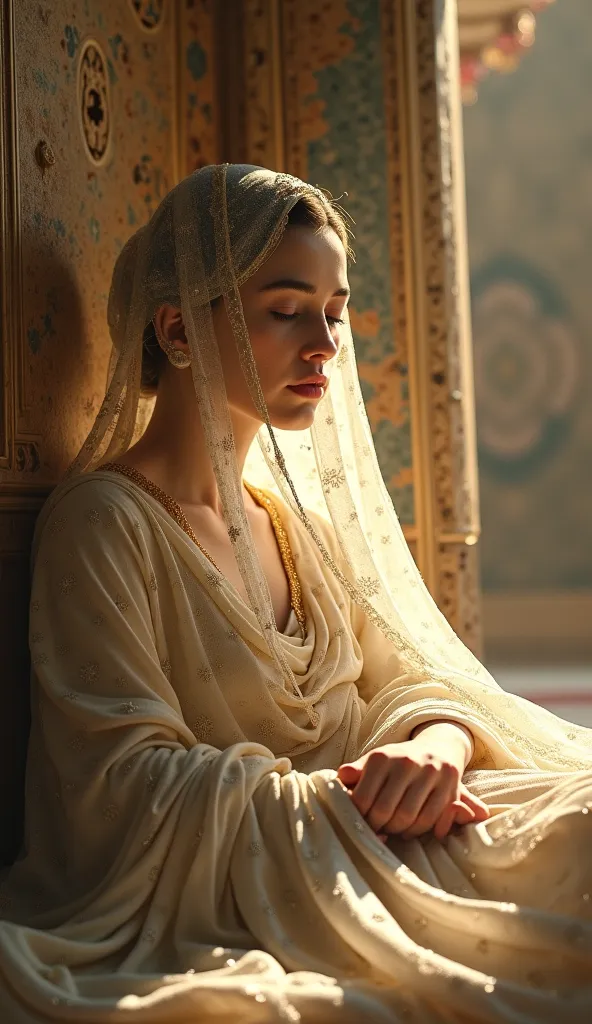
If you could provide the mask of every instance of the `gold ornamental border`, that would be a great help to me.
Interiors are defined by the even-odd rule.
[[[452,0],[381,0],[382,36],[390,177],[391,256],[398,346],[407,353],[408,366],[415,515],[414,528],[405,530],[425,582],[452,626],[476,652],[480,651],[480,604],[477,541],[480,534],[464,188],[464,161],[459,80],[456,5]]]

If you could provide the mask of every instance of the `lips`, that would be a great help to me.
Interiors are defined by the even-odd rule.
[[[324,395],[324,387],[316,383],[302,383],[304,384],[288,386],[294,393],[306,398],[321,399]]]
[[[315,385],[326,389],[328,383],[328,379],[325,375],[317,374],[298,382],[290,387],[301,387],[305,385]]]

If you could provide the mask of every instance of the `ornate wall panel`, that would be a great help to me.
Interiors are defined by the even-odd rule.
[[[149,30],[143,23],[155,5],[104,3],[38,5],[27,1],[12,6],[12,103],[16,117],[5,133],[6,171],[11,177],[11,279],[4,284],[11,303],[5,338],[13,368],[13,445],[2,468],[0,483],[49,484],[61,473],[85,435],[97,409],[106,376],[106,301],[113,261],[130,233],[154,208],[175,179],[174,66],[175,25],[170,5],[162,4],[162,21]]]
[[[476,544],[479,533],[479,519],[464,195],[464,168],[459,79],[456,5],[448,0],[406,0],[398,5],[394,31],[399,32],[397,54],[403,68],[404,85],[400,97],[401,116],[405,121],[404,149],[407,162],[401,185],[410,253],[407,296],[410,307],[408,346],[410,369],[411,405],[416,471],[418,555],[427,582],[449,620],[474,650],[480,651],[478,563]]]
[[[343,202],[354,221],[356,263],[349,268],[353,295],[351,314],[363,390],[383,474],[402,521],[410,527],[414,521],[414,498],[408,388],[406,340],[402,327],[404,278],[397,255],[402,250],[402,222],[396,184],[400,172],[398,126],[394,112],[396,107],[394,68],[380,44],[383,31],[381,5],[373,0],[343,0],[322,4],[285,0],[283,7],[283,35],[285,82],[285,159],[287,168],[300,176],[329,189],[336,198],[346,193]]]
[[[363,389],[383,474],[428,585],[458,630],[475,649],[479,649],[477,563],[478,516],[463,191],[464,186],[455,5],[449,0],[330,0],[243,0],[242,10],[252,18],[243,30],[243,57],[253,111],[244,111],[241,158],[288,170],[341,196],[353,217],[357,260],[350,272],[353,294],[351,314]]]
[[[29,546],[35,515],[45,495],[69,463],[91,424],[104,389],[108,354],[105,313],[112,263],[131,232],[146,219],[173,182],[177,173],[176,76],[177,28],[173,3],[136,0],[56,0],[52,5],[25,0],[6,0],[2,7],[1,48],[3,82],[0,157],[2,180],[1,221],[4,253],[0,283],[2,326],[0,414],[0,643],[3,654],[2,692],[4,735],[0,735],[2,751],[19,741],[17,724],[27,718],[26,621]],[[3,807],[8,808],[20,767],[15,754],[12,778],[1,777]]]
[[[208,164],[218,162],[219,154],[220,114],[217,90],[216,55],[216,0],[169,0],[177,7],[179,26],[179,44],[177,58],[178,92],[180,117],[179,121],[180,177]]]

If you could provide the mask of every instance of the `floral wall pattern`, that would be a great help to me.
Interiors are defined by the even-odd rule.
[[[465,112],[465,140],[482,515],[482,580],[486,591],[577,590],[592,588],[592,318],[589,292],[592,267],[592,124],[587,98],[592,90],[592,64],[590,60],[590,8],[587,0],[555,3],[538,18],[537,43],[510,77],[491,76],[481,84],[478,102]]]
[[[18,430],[28,438],[23,457],[4,476],[17,472],[23,480],[47,485],[59,476],[88,431],[104,389],[109,348],[106,324],[107,297],[113,262],[131,232],[146,219],[175,180],[175,80],[173,70],[175,27],[168,4],[61,0],[52,6],[14,2],[14,93],[18,117],[15,141],[19,172],[14,201],[19,233],[11,240],[22,287],[17,299],[23,320],[14,322],[11,343],[21,362]]]
[[[395,176],[389,164],[385,102],[385,56],[381,42],[381,4],[371,0],[333,0],[322,5],[288,2],[284,5],[287,36],[287,156],[289,170],[333,193],[352,216],[356,262],[350,269],[352,300],[350,310],[362,385],[383,474],[402,522],[411,524],[414,520],[409,411],[406,374],[395,336],[389,239],[389,181]]]

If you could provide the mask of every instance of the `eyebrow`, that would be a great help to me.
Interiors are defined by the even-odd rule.
[[[265,292],[284,289],[295,290],[311,295],[316,293],[316,289],[313,284],[297,279],[286,278],[273,281],[261,287],[260,291]],[[350,289],[346,287],[337,290],[333,293],[334,297],[341,296],[349,297],[350,293]]]

